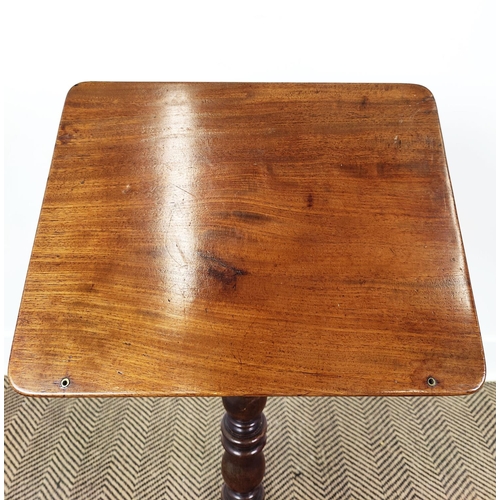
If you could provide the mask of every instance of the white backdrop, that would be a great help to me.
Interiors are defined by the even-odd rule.
[[[3,369],[6,374],[9,351],[65,94],[74,83],[89,80],[165,81],[286,81],[309,82],[386,82],[419,83],[429,88],[436,98],[487,359],[488,379],[495,380],[495,361],[495,1],[425,0],[403,2],[399,0],[278,2],[268,1],[237,2],[145,1],[140,2],[89,0],[84,2],[19,0],[6,3],[4,10],[6,55],[4,67],[5,97],[5,308]]]

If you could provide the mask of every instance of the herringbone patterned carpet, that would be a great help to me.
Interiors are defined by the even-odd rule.
[[[478,393],[469,397],[430,398],[269,398],[265,411],[269,426],[266,449],[267,469],[265,484],[268,499],[471,499],[486,500],[495,498],[495,383],[489,383]],[[26,399],[14,393],[5,382],[5,499],[38,499],[217,499],[222,485],[219,470],[221,454],[219,425],[223,410],[220,400],[211,398]]]

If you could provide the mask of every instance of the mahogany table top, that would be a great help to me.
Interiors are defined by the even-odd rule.
[[[435,101],[429,90],[417,85],[380,84],[88,83],[73,86],[65,103],[21,305],[9,368],[10,381],[17,390],[27,395],[122,396],[422,395],[469,393],[482,386],[485,368],[480,334],[450,182]]]

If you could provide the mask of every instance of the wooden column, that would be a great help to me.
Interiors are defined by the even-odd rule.
[[[222,490],[222,500],[264,500],[264,490],[261,483],[265,472],[265,461],[263,451],[266,441],[267,422],[263,412],[267,398],[263,397],[223,397],[223,403],[227,413],[223,417],[221,426],[222,430],[222,444],[225,450],[222,460],[222,473],[225,483]]]

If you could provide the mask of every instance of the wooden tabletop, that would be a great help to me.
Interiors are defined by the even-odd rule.
[[[32,395],[90,396],[361,395],[460,394],[475,391],[484,381],[485,365],[477,318],[451,189],[435,101],[429,90],[417,85],[330,84],[90,83],[73,86],[66,99],[21,305],[9,368],[10,381],[19,392]]]

